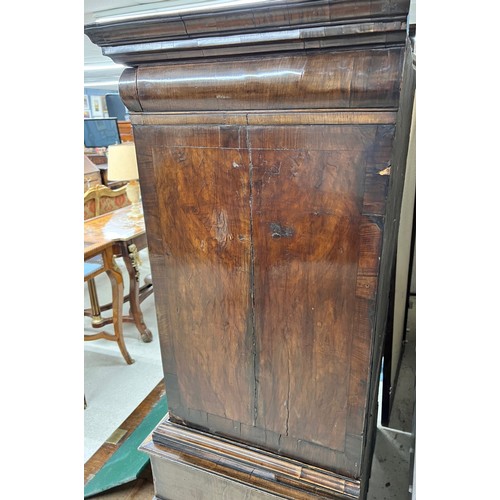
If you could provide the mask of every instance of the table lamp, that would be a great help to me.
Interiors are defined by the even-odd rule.
[[[142,215],[141,206],[141,197],[140,186],[138,180],[139,176],[138,171],[135,143],[131,142],[126,142],[121,144],[109,145],[107,155],[108,163],[107,176],[109,181],[129,181],[126,188],[127,196],[132,206],[130,217],[139,217]]]

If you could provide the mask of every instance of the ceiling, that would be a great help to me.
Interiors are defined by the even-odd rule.
[[[140,13],[165,12],[178,12],[193,9],[211,9],[221,6],[250,3],[256,1],[261,2],[266,0],[151,0],[84,0],[84,24],[89,24],[110,16],[136,16]],[[113,91],[118,91],[118,80],[123,70],[123,66],[115,64],[110,58],[102,55],[101,48],[92,43],[87,36],[83,34],[84,38],[84,87]],[[415,8],[416,0],[411,0],[410,15],[410,22],[415,24]]]

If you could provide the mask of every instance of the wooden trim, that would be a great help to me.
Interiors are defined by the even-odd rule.
[[[386,221],[380,265],[380,276],[377,295],[377,312],[374,340],[372,347],[370,375],[368,392],[369,396],[367,410],[367,417],[364,433],[365,437],[363,455],[368,458],[363,464],[361,473],[362,477],[368,476],[371,469],[375,442],[374,438],[377,426],[379,388],[382,356],[389,317],[389,297],[397,244],[403,188],[409,142],[416,78],[410,44],[407,44],[399,109],[394,142],[395,146],[391,156],[391,170],[389,192],[386,207]],[[369,484],[365,483],[366,489]]]
[[[280,110],[273,112],[232,112],[228,113],[206,112],[197,112],[185,113],[177,112],[155,113],[131,113],[131,119],[134,126],[151,125],[173,125],[177,126],[188,125],[239,125],[243,126],[276,125],[312,125],[381,124],[394,124],[396,120],[396,110],[378,109],[368,110],[343,110],[320,110],[313,114],[307,111],[298,111],[288,112]]]
[[[360,481],[353,479],[291,459],[242,444],[219,436],[215,437],[207,433],[180,425],[170,421],[168,416],[153,432],[151,438],[146,440],[140,449],[153,456],[187,465],[211,470],[211,472],[284,497],[298,499],[315,498],[337,498],[345,500],[359,498]]]
[[[276,1],[270,0],[266,3],[237,8],[233,7],[207,10],[178,12],[167,15],[158,15],[115,22],[93,23],[85,26],[85,32],[92,42],[102,47],[109,47],[166,41],[177,42],[177,47],[182,49],[183,43],[210,36],[212,45],[224,46],[227,42],[227,38],[234,34],[243,35],[259,34],[263,40],[284,29],[294,31],[303,37],[303,31],[311,30],[318,26],[331,28],[348,27],[354,24],[375,22],[384,23],[387,19],[405,22],[409,6],[409,0],[345,0],[341,2],[333,2],[329,0],[298,0]],[[240,44],[245,43],[245,38],[241,37]]]
[[[131,112],[181,112],[214,111],[219,114],[225,111],[251,111],[264,110],[269,114],[270,109],[280,110],[369,109],[396,109],[398,105],[404,46],[385,46],[377,48],[365,48],[356,50],[320,51],[277,54],[269,54],[258,58],[226,57],[220,60],[185,61],[125,69],[125,78],[120,83],[120,94],[124,103]],[[366,71],[355,71],[359,67],[365,67]]]
[[[222,37],[197,38],[190,40],[159,41],[109,47],[103,47],[103,54],[117,63],[126,64],[133,64],[159,62],[185,59],[204,59],[218,57],[221,53],[225,56],[244,54],[254,54],[259,55],[284,51],[299,51],[305,49],[326,49],[372,45],[403,45],[406,37],[406,22],[399,20],[388,22],[371,22],[339,26],[297,29],[261,34],[249,34],[245,36],[238,35]]]

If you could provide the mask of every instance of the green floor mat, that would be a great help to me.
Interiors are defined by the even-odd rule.
[[[164,394],[145,418],[120,447],[116,451],[96,474],[92,479],[87,482],[84,489],[84,498],[88,498],[92,496],[110,489],[135,480],[149,461],[149,456],[143,452],[139,451],[138,448],[155,427],[165,416],[167,412],[167,402],[166,397]]]

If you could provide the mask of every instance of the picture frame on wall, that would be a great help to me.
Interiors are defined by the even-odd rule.
[[[89,99],[88,95],[84,94],[84,118],[90,118],[91,116]]]
[[[103,109],[101,96],[96,95],[92,95],[91,97],[90,95],[91,109],[91,114],[93,118],[100,118],[104,117],[104,113]]]
[[[103,117],[107,118],[109,116],[108,113],[107,105],[105,96],[100,96],[101,98],[101,108],[103,113]]]

